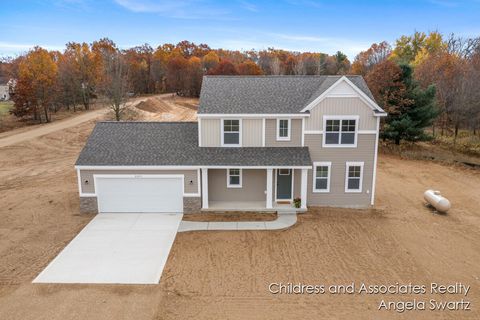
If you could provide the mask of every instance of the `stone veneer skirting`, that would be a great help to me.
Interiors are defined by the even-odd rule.
[[[97,197],[80,197],[80,213],[98,213]],[[201,197],[184,197],[183,200],[184,209],[184,213],[191,213],[200,212],[201,206]]]
[[[201,197],[184,197],[183,200],[184,212],[185,214],[192,213],[199,213],[201,209]]]
[[[97,197],[80,197],[80,213],[98,213]]]

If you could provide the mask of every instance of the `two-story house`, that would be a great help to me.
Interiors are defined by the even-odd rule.
[[[197,212],[203,210],[249,210],[267,211],[291,208],[293,199],[301,198],[301,210],[306,210],[307,206],[367,207],[374,204],[379,124],[380,117],[387,115],[376,103],[363,78],[359,76],[206,76],[203,80],[197,122],[102,122],[97,124],[76,162],[81,212]]]

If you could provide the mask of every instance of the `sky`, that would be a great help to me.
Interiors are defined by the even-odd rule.
[[[121,49],[148,43],[153,47],[166,43],[176,43],[183,40],[207,44],[214,48],[241,50],[276,48],[297,51],[314,51],[332,54],[339,50],[345,53],[352,59],[361,51],[366,50],[373,43],[385,40],[393,44],[398,37],[418,31],[428,32],[437,30],[445,34],[454,33],[459,36],[467,37],[480,36],[480,0],[388,0],[380,1],[356,0],[330,1],[317,0],[278,0],[274,1],[258,0],[46,0],[0,0],[0,56],[17,55],[36,45],[51,49],[62,50],[66,42],[90,42],[105,37],[111,38]]]

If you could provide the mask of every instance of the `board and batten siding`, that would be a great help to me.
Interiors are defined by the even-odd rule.
[[[242,147],[262,147],[263,123],[262,119],[242,119]]]
[[[165,174],[169,175],[174,174],[180,174],[184,175],[184,193],[189,193],[196,194],[198,191],[199,182],[198,179],[198,174],[197,170],[80,170],[80,179],[81,189],[82,193],[87,194],[95,194],[95,188],[94,175],[120,174],[131,175],[144,175],[153,174],[158,175]],[[192,184],[189,182],[192,181]]]
[[[309,147],[312,162],[331,162],[331,170],[330,193],[313,193],[313,170],[308,170],[308,182],[307,189],[308,193],[307,197],[309,206],[333,206],[356,207],[366,207],[370,206],[373,178],[373,170],[375,150],[375,141],[376,135],[372,134],[359,134],[357,148],[322,148],[322,134],[310,134],[305,136],[305,146]],[[363,174],[362,193],[345,193],[346,162],[364,162]]]
[[[208,185],[209,201],[266,201],[266,196],[265,192],[266,188],[266,169],[242,169],[242,188],[227,188],[227,169],[208,169]]]
[[[242,136],[242,147],[261,147],[262,145],[263,124],[262,119],[242,119],[242,126],[241,130]],[[221,147],[221,119],[201,119],[201,147]]]
[[[221,129],[220,125],[221,119],[201,119],[201,140],[202,138],[201,145],[203,147],[221,147]]]
[[[290,141],[277,141],[277,119],[266,119],[265,130],[265,143],[266,147],[297,147],[301,146],[302,134],[302,119],[291,119],[291,124]]]
[[[376,119],[371,108],[364,103],[359,97],[327,97],[310,110],[310,117],[305,118],[305,131],[319,131],[323,130],[323,115],[359,115],[359,130],[376,130]]]

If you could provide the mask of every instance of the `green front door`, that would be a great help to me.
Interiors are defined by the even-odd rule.
[[[277,169],[277,200],[291,200],[292,198],[292,170],[288,169]]]

